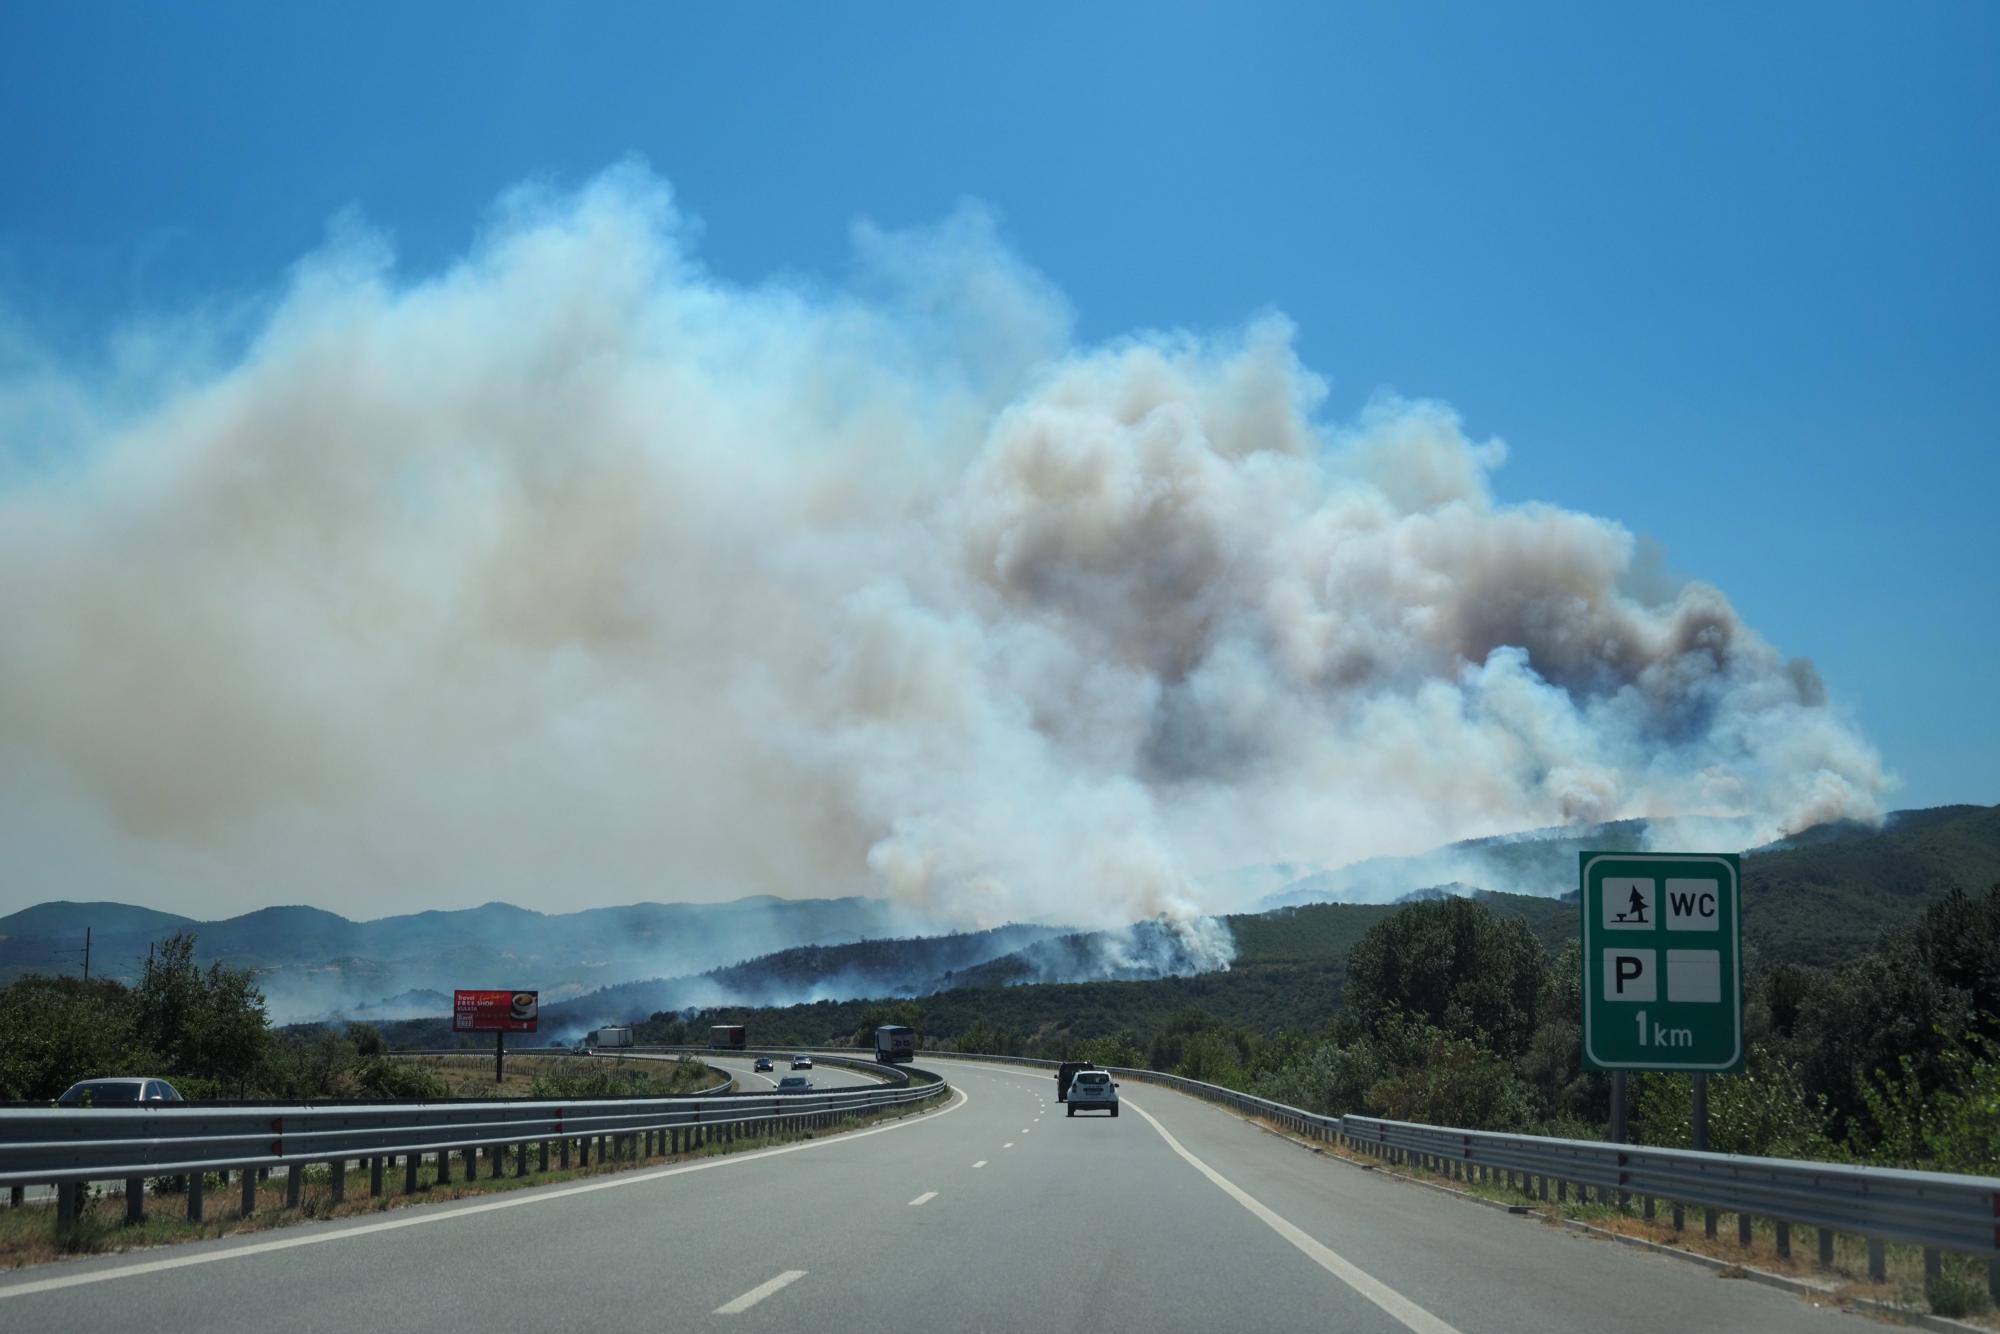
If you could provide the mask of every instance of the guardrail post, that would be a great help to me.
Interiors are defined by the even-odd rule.
[[[59,1229],[71,1227],[77,1221],[79,1188],[76,1183],[60,1182],[56,1184],[57,1200],[57,1223]]]
[[[1654,1196],[1647,1195],[1642,1198],[1642,1215],[1645,1220],[1651,1222],[1656,1218],[1656,1201]]]
[[[418,1189],[421,1154],[410,1153],[404,1155],[404,1184],[403,1189],[405,1194],[414,1194]]]
[[[187,1221],[198,1223],[204,1220],[204,1201],[205,1173],[198,1171],[188,1173],[187,1206]]]
[[[487,1145],[488,1165],[488,1174],[490,1179],[499,1179],[503,1174],[505,1151],[506,1146],[498,1144]]]
[[[437,1165],[436,1185],[449,1185],[452,1181],[452,1175],[450,1159],[450,1150],[441,1148],[436,1155]]]
[[[1924,1247],[1923,1252],[1923,1261],[1925,1277],[1927,1285],[1942,1277],[1941,1254],[1937,1247]]]
[[[246,1218],[255,1214],[257,1203],[258,1176],[256,1172],[247,1169],[241,1173],[240,1194],[240,1216]]]
[[[346,1158],[336,1158],[331,1162],[330,1197],[335,1204],[344,1202],[345,1188],[345,1179],[347,1164]]]
[[[369,1158],[370,1172],[370,1192],[371,1198],[379,1198],[384,1192],[384,1162],[382,1157],[378,1155]]]
[[[127,1177],[125,1181],[125,1220],[129,1225],[144,1222],[144,1177]]]
[[[462,1149],[463,1158],[464,1174],[467,1184],[475,1184],[478,1178],[477,1169],[477,1146],[467,1146]]]
[[[1704,1207],[1704,1234],[1707,1239],[1712,1240],[1716,1239],[1717,1235],[1718,1212],[1714,1208]]]
[[[546,1173],[550,1166],[550,1150],[549,1141],[545,1138],[540,1141],[537,1166],[539,1172]]]
[[[1835,1234],[1832,1229],[1822,1226],[1817,1228],[1818,1246],[1817,1263],[1819,1268],[1831,1270],[1834,1263],[1834,1248]]]
[[[558,1141],[558,1160],[559,1170],[568,1171],[571,1165],[571,1142],[569,1137],[565,1136]]]
[[[9,1195],[9,1207],[16,1209],[24,1207],[25,1199],[25,1186],[15,1185],[10,1188]]]
[[[1867,1239],[1868,1272],[1871,1280],[1878,1283],[1886,1281],[1886,1260],[1884,1242],[1879,1238],[1872,1237]]]
[[[1988,1261],[1987,1269],[1989,1297],[2000,1304],[2000,1257]]]
[[[295,1209],[300,1208],[302,1188],[303,1165],[297,1162],[287,1164],[286,1175],[286,1208]]]
[[[515,1145],[516,1157],[516,1178],[524,1178],[528,1173],[528,1144],[525,1140]]]

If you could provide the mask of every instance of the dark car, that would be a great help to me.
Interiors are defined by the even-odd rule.
[[[176,1103],[184,1101],[176,1089],[168,1082],[159,1078],[118,1077],[86,1080],[72,1085],[55,1101],[58,1107],[102,1107]]]
[[[773,1059],[767,1056],[759,1056],[753,1060],[753,1070],[757,1072],[771,1072],[774,1068]]]
[[[1093,1070],[1099,1068],[1091,1061],[1070,1061],[1061,1063],[1057,1074],[1058,1090],[1058,1102],[1066,1102],[1072,1084],[1077,1073],[1086,1070]]]

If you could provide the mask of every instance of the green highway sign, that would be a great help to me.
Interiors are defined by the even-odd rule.
[[[1583,1065],[1600,1070],[1668,1070],[1735,1072],[1743,1069],[1739,857],[1735,855],[1585,852],[1580,855]]]

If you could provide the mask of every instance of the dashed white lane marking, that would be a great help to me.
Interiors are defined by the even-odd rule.
[[[1015,1146],[1013,1142],[1003,1143],[1003,1149],[1010,1149]]]
[[[781,1273],[716,1309],[714,1315],[733,1315],[745,1311],[805,1276],[807,1271],[789,1270]]]
[[[982,1168],[987,1165],[988,1160],[978,1160],[971,1165],[975,1169]]]
[[[911,1207],[920,1206],[937,1197],[938,1192],[934,1191],[930,1191],[924,1193],[908,1202]]]
[[[969,1094],[954,1085],[954,1100],[934,1115],[895,1121],[882,1126],[774,1148],[720,1156],[701,1162],[657,1170],[628,1172],[565,1187],[532,1189],[472,1205],[390,1219],[337,1230],[295,1236],[72,1275],[0,1285],[0,1300],[193,1266],[333,1242],[559,1200],[596,1191],[630,1186],[700,1171],[724,1168],[775,1156],[833,1146],[930,1122],[969,1104]]]
[[[1269,1208],[1188,1151],[1156,1118],[1128,1100],[1125,1104],[1145,1119],[1175,1153],[1309,1258],[1416,1334],[1459,1334],[1455,1328],[1365,1272]]]

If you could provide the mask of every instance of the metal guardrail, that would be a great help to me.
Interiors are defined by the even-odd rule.
[[[1941,1250],[1985,1259],[1993,1297],[2000,1301],[2000,1177],[1903,1170],[1457,1129],[1357,1116],[1325,1116],[1212,1084],[1148,1070],[1106,1066],[1116,1077],[1168,1087],[1372,1157],[1429,1168],[1461,1180],[1500,1183],[1542,1200],[1595,1189],[1601,1199],[1638,1197],[1649,1219],[1660,1200],[1674,1207],[1677,1227],[1686,1204],[1706,1209],[1706,1233],[1714,1236],[1716,1212],[1737,1214],[1740,1241],[1748,1244],[1753,1216],[1773,1220],[1780,1255],[1790,1255],[1789,1226],[1799,1222],[1819,1229],[1819,1262],[1832,1265],[1834,1233],[1848,1233],[1867,1240],[1871,1278],[1885,1278],[1884,1242],[1924,1247],[1926,1270],[1935,1277]],[[1060,1063],[1042,1059],[931,1051],[925,1057],[1054,1068]]]
[[[188,1217],[202,1218],[206,1174],[240,1172],[243,1213],[254,1209],[257,1179],[275,1168],[285,1170],[288,1205],[298,1205],[304,1166],[329,1165],[334,1199],[342,1199],[347,1164],[359,1160],[368,1164],[371,1195],[383,1194],[384,1170],[403,1158],[405,1192],[417,1191],[419,1163],[435,1157],[441,1185],[450,1180],[452,1154],[462,1154],[468,1180],[477,1172],[479,1148],[486,1147],[490,1176],[499,1176],[506,1151],[514,1152],[514,1176],[529,1174],[529,1144],[540,1144],[537,1170],[547,1171],[554,1144],[561,1168],[569,1168],[573,1146],[581,1165],[610,1154],[635,1154],[677,1152],[754,1133],[804,1131],[894,1107],[921,1105],[948,1089],[941,1079],[920,1070],[899,1084],[787,1094],[767,1092],[576,1100],[423,1101],[359,1104],[290,1104],[222,1108],[191,1104],[138,1108],[0,1108],[0,1186],[56,1185],[59,1222],[74,1218],[85,1183],[123,1180],[128,1220],[143,1218],[146,1177],[186,1176]]]

